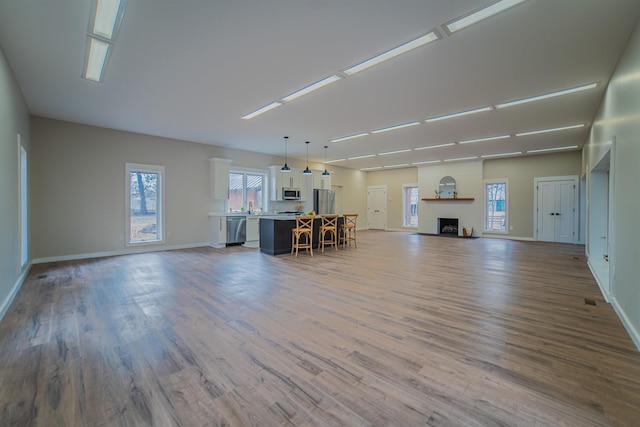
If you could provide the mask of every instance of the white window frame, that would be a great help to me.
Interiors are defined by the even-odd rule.
[[[263,180],[262,203],[263,212],[268,212],[269,208],[268,204],[269,198],[268,190],[269,186],[269,169],[259,169],[240,167],[234,167],[229,169],[229,174],[234,173],[241,174],[245,175],[243,179],[243,184],[245,187],[243,191],[243,202],[246,208],[246,187],[246,174],[250,174],[259,175],[263,176]],[[254,210],[260,208],[254,206]]]
[[[406,188],[417,188],[419,193],[419,187],[417,183],[407,183],[402,185],[402,193],[403,213],[403,217],[402,224],[403,228],[417,229],[418,225],[415,226],[406,224],[405,221],[407,217],[406,206],[407,208],[406,192],[407,194]],[[419,203],[417,203],[417,210],[419,210]],[[418,201],[420,199],[418,193]]]
[[[161,244],[165,243],[164,222],[164,217],[165,205],[164,201],[165,197],[164,183],[165,167],[160,165],[154,165],[131,163],[126,163],[125,182],[125,242],[126,246],[135,246]],[[157,234],[158,238],[154,240],[138,241],[131,241],[131,181],[130,183],[131,172],[158,173],[158,183],[159,191],[156,191]]]
[[[509,228],[509,182],[507,178],[501,179],[487,179],[483,180],[483,232],[489,233],[502,234],[508,234]],[[487,226],[488,199],[487,194],[487,184],[505,184],[505,222],[504,230],[499,230],[487,229],[486,224]]]

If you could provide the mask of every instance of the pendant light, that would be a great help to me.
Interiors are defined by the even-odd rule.
[[[284,165],[281,169],[282,172],[290,172],[291,170],[287,163],[287,154],[288,136],[284,136],[285,144],[285,161]]]
[[[327,160],[327,152],[328,146],[326,145],[324,146],[325,152],[325,169],[323,173],[320,175],[327,177],[325,176],[330,176],[330,174],[327,170],[326,166]]]
[[[305,142],[307,148],[307,152],[306,156],[307,164],[306,168],[302,173],[302,174],[307,175],[312,175],[312,171],[309,169],[308,164],[308,151],[310,142],[308,141]]]

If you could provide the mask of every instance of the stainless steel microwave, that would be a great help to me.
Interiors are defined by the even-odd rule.
[[[283,200],[300,200],[300,189],[296,188],[286,188],[286,187],[282,189],[282,195]]]

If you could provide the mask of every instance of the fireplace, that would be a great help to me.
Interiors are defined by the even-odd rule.
[[[446,236],[458,236],[458,218],[438,218],[438,234]]]

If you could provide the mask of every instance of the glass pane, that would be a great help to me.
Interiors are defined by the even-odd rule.
[[[418,226],[418,187],[405,187],[404,201],[405,205],[404,210],[405,211],[404,226]]]
[[[132,171],[130,174],[130,210],[131,214],[130,223],[130,242],[139,242],[159,240],[158,228],[159,218],[157,206],[158,199],[159,185],[158,173]]]
[[[486,220],[485,229],[492,231],[506,231],[506,183],[494,183],[492,184],[486,184]]]
[[[251,174],[247,174],[246,195],[246,203],[247,207],[251,212],[260,211],[262,210],[263,191],[263,175]]]
[[[228,204],[230,212],[239,212],[244,210],[244,185],[243,180],[244,174],[231,172],[229,176],[229,199]]]

